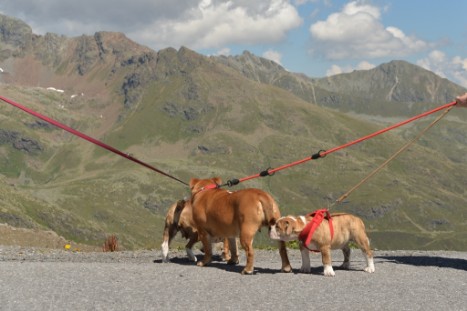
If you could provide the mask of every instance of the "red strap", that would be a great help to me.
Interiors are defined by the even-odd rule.
[[[321,209],[307,215],[308,216],[313,216],[312,220],[310,221],[300,233],[298,238],[306,248],[310,250],[308,246],[311,242],[314,233],[325,217],[327,219],[329,224],[331,237],[331,241],[332,241],[334,234],[331,215],[327,209]]]

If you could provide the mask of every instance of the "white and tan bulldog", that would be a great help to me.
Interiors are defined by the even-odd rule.
[[[169,255],[168,257],[170,243],[179,231],[184,239],[189,239],[185,247],[186,252],[189,259],[195,262],[198,261],[192,250],[195,243],[198,242],[198,232],[192,217],[192,207],[190,201],[180,200],[173,204],[172,204],[166,214],[165,225],[163,233],[163,241],[161,245],[162,255],[162,262],[169,263]],[[222,258],[226,261],[230,260],[230,249],[228,241],[224,239],[223,244]],[[236,253],[237,245],[235,240],[235,251]],[[212,242],[220,242],[220,240],[216,240]]]
[[[203,179],[191,178],[190,183],[192,194],[193,218],[198,230],[198,235],[203,244],[205,254],[203,260],[198,262],[198,266],[208,265],[211,261],[212,252],[209,241],[213,237],[233,239],[239,235],[241,245],[245,251],[247,260],[246,265],[241,274],[252,274],[254,267],[254,257],[253,240],[256,233],[264,226],[270,228],[281,216],[278,206],[272,196],[261,190],[252,188],[239,190],[234,192],[214,187],[222,182],[219,178]],[[282,271],[291,272],[285,242],[279,240],[279,251],[282,262]],[[234,264],[238,263],[238,255],[232,252],[230,263]]]
[[[321,252],[325,276],[336,276],[332,266],[331,249],[342,249],[344,256],[344,261],[341,267],[347,270],[350,266],[350,258],[351,250],[348,244],[352,241],[355,242],[362,251],[366,257],[367,265],[363,270],[372,274],[375,270],[372,251],[369,246],[369,240],[365,231],[365,227],[363,221],[354,215],[342,213],[331,214],[332,222],[331,220],[334,235],[331,241],[331,230],[328,219],[323,219],[314,232],[308,245],[303,245],[304,243],[300,241],[300,248],[302,259],[301,273],[311,273],[310,264],[309,251],[312,250]],[[288,216],[278,219],[275,225],[271,227],[270,234],[270,239],[285,241],[300,240],[299,235],[306,226],[314,217],[310,214],[306,216]]]

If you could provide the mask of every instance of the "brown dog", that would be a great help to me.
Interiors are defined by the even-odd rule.
[[[349,241],[354,241],[359,247],[365,255],[367,262],[367,267],[363,270],[372,274],[375,270],[372,252],[369,246],[369,240],[365,231],[365,227],[363,221],[358,217],[348,214],[339,213],[332,215],[332,226],[334,235],[331,241],[331,232],[328,220],[324,219],[313,234],[310,244],[304,246],[302,241],[300,244],[300,249],[302,257],[302,265],[300,271],[307,274],[311,271],[310,266],[309,249],[316,250],[321,252],[325,276],[335,276],[332,266],[331,253],[331,249],[342,249],[344,256],[344,261],[341,267],[347,269],[350,267],[350,256],[351,250],[349,246]],[[314,218],[308,215],[306,216],[288,216],[278,219],[275,225],[270,229],[270,239],[285,241],[299,240],[299,235],[305,227]]]
[[[218,188],[211,188],[211,186],[222,183],[219,178],[205,179],[198,179],[194,178],[190,180],[190,186],[192,193],[193,219],[198,230],[199,238],[203,244],[205,253],[203,260],[197,263],[199,267],[207,265],[211,262],[212,253],[210,241],[211,237],[222,237],[231,240],[238,236],[240,237],[240,242],[246,254],[247,262],[241,274],[253,274],[254,260],[253,240],[256,233],[262,226],[270,227],[276,223],[276,220],[280,218],[280,212],[276,203],[272,197],[264,191],[257,189],[245,189],[232,192]],[[286,249],[285,242],[281,241],[279,243],[280,254],[282,261],[282,271],[287,272],[291,271]],[[229,263],[234,264],[238,263],[238,254],[233,252]]]
[[[190,201],[180,200],[170,207],[166,215],[165,224],[163,235],[163,241],[161,246],[162,254],[162,262],[169,262],[168,254],[171,241],[179,231],[181,233],[182,237],[189,240],[185,247],[188,258],[196,263],[197,259],[192,250],[195,243],[198,242],[198,232],[195,226],[192,216],[192,207]],[[229,244],[226,238],[223,242],[223,250],[222,255],[223,259],[227,261],[230,260]],[[236,240],[235,242],[234,248],[237,249]]]

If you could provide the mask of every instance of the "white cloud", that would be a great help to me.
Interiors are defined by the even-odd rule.
[[[357,70],[367,70],[372,69],[376,67],[377,66],[366,61],[363,61],[359,63],[356,67]]]
[[[331,76],[343,73],[352,71],[352,68],[349,66],[342,67],[334,64],[326,72],[326,76]]]
[[[294,3],[299,6],[302,5],[304,5],[308,3],[316,3],[320,1],[321,0],[294,0]]]
[[[74,1],[52,0],[1,0],[0,5],[0,10],[17,17],[32,25],[40,25],[40,28],[33,27],[34,31],[38,33],[52,32],[67,35],[92,34],[97,31],[104,30],[125,32],[129,29],[137,29],[147,24],[154,19],[169,18],[182,18],[187,10],[197,5],[195,1],[187,0],[168,1],[164,0],[135,0],[131,1],[119,0],[86,0]]]
[[[264,52],[262,56],[267,59],[271,60],[281,65],[281,62],[282,54],[276,51],[272,50],[267,50],[269,51]]]
[[[335,64],[330,67],[326,72],[326,76],[330,76],[338,74],[351,72],[355,70],[368,70],[373,68],[376,67],[375,65],[370,63],[366,61],[361,61],[361,62],[357,64],[358,65],[354,67],[350,65],[343,66],[339,66]]]
[[[421,59],[416,63],[420,66],[435,73],[440,76],[448,79],[462,86],[467,88],[467,58],[463,58],[459,56],[448,58],[444,52],[437,50],[432,51],[426,58]]]
[[[403,31],[395,27],[385,27],[381,20],[381,11],[378,7],[359,1],[352,1],[344,6],[340,12],[334,13],[328,16],[326,20],[317,22],[310,26],[310,31],[315,47],[312,52],[320,54],[329,59],[343,59],[374,58],[392,56],[402,56],[421,51],[428,48],[428,43],[416,38],[405,35]]]
[[[229,56],[231,54],[231,50],[228,48],[223,48],[219,50],[214,54],[218,56],[220,55]]]
[[[0,0],[0,11],[22,19],[33,28],[34,32],[40,34],[51,32],[68,36],[77,36],[83,34],[91,35],[98,31],[117,31],[122,32],[135,41],[155,49],[185,46],[195,49],[215,49],[234,44],[251,44],[274,43],[284,39],[288,31],[301,25],[302,21],[295,6],[288,0],[180,0],[175,1],[163,0],[135,0],[131,1],[117,0],[86,0],[76,1],[50,0]]]
[[[301,25],[302,21],[295,7],[285,0],[253,1],[226,1],[215,2],[208,0],[203,0],[198,6],[191,9],[184,18],[170,19],[160,19],[155,21],[152,26],[140,31],[129,33],[129,36],[141,42],[150,42],[150,45],[157,48],[169,46],[178,47],[182,45],[197,49],[217,48],[232,44],[254,44],[278,42],[285,38],[288,31]]]

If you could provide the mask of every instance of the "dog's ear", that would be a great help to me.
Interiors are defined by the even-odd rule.
[[[189,184],[190,189],[194,189],[193,188],[196,183],[198,183],[199,179],[195,178],[191,178]]]
[[[215,177],[211,179],[215,184],[220,185],[222,182],[221,178],[217,177]]]
[[[287,235],[291,235],[293,232],[294,227],[292,223],[291,222],[287,220],[286,225],[286,233]]]

